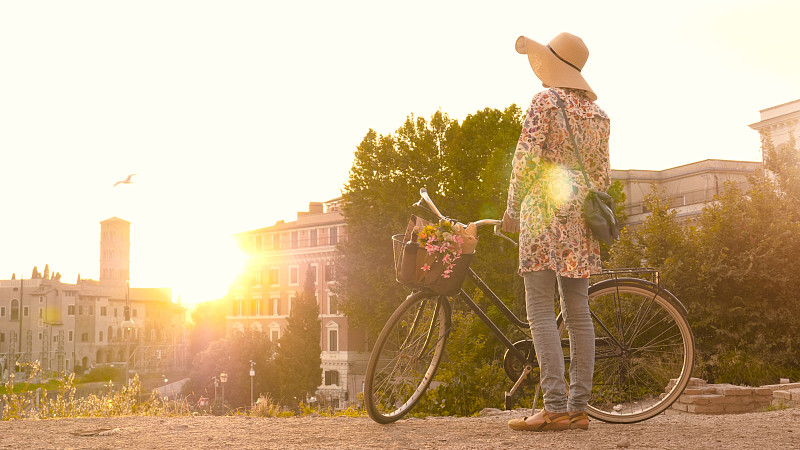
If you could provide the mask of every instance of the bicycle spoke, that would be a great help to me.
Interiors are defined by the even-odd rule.
[[[636,282],[612,280],[606,283],[607,288],[590,292],[590,305],[596,330],[596,352],[594,382],[589,406],[590,414],[600,419],[615,422],[633,422],[646,419],[664,410],[672,403],[688,381],[691,369],[684,366],[692,363],[693,358],[687,359],[687,351],[692,351],[691,331],[681,312],[659,295],[660,289],[642,282],[641,288]],[[666,390],[672,379],[681,380]]]

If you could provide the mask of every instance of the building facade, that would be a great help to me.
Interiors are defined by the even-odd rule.
[[[644,199],[654,190],[665,193],[670,207],[676,211],[678,220],[689,220],[699,215],[707,203],[713,201],[714,196],[722,192],[726,183],[731,183],[744,191],[749,188],[748,177],[758,172],[762,166],[761,162],[709,159],[659,171],[645,170],[611,170],[611,178],[622,183],[625,196],[625,212],[627,216],[627,225],[635,226],[641,223],[649,213],[644,204]]]
[[[130,223],[115,217],[101,222],[101,235],[100,280],[78,279],[74,284],[62,282],[60,275],[52,276],[46,272],[43,276],[34,271],[33,278],[0,280],[0,372],[5,380],[11,371],[20,369],[15,364],[38,361],[46,378],[105,365],[127,365],[133,371],[151,371],[186,368],[185,308],[173,303],[171,288],[129,288]],[[122,329],[126,304],[130,307],[133,328]]]
[[[745,192],[749,187],[748,177],[763,170],[763,162],[709,159],[660,171],[638,170],[612,170],[611,179],[622,181],[626,197],[625,206],[629,224],[634,226],[641,223],[648,213],[643,203],[644,198],[655,188],[666,193],[670,207],[676,210],[679,219],[689,220],[701,213],[705,205],[713,200],[714,196],[720,193],[726,183],[732,183]],[[748,126],[758,132],[763,140],[769,137],[776,148],[787,144],[793,136],[796,140],[800,131],[800,99],[760,110],[760,121]]]
[[[753,129],[759,132],[762,140],[769,136],[775,146],[778,147],[789,142],[791,135],[797,140],[800,129],[800,100],[796,100],[790,102],[768,108],[760,111],[761,121],[748,125]]]
[[[339,311],[337,298],[333,292],[333,276],[336,244],[346,237],[345,223],[340,208],[341,197],[327,202],[311,202],[307,212],[298,212],[296,222],[279,221],[273,226],[240,233],[236,237],[241,248],[248,256],[245,272],[232,286],[225,300],[228,308],[227,333],[251,329],[267,333],[273,342],[281,338],[294,302],[302,291],[306,277],[310,273],[315,283],[315,294],[320,311],[321,329],[320,343],[323,375],[318,389],[320,401],[336,408],[343,408],[356,400],[355,394],[361,393],[367,359],[366,336],[359,330],[349,327],[347,317]]]

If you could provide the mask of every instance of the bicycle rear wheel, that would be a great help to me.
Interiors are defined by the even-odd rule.
[[[650,282],[632,278],[620,278],[601,281],[590,288],[589,301],[595,326],[596,342],[596,358],[593,385],[588,411],[591,416],[602,421],[617,423],[633,423],[648,419],[666,410],[682,393],[689,381],[695,360],[694,339],[682,305],[669,292]]]
[[[387,424],[400,419],[414,407],[431,383],[443,354],[446,339],[450,329],[451,309],[447,299],[428,292],[421,291],[412,294],[402,303],[389,319],[378,337],[367,366],[364,394],[365,406],[370,417],[378,423]]]

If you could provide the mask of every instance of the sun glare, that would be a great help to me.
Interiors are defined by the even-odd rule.
[[[138,287],[171,287],[173,294],[173,301],[179,302],[190,311],[199,303],[221,298],[225,296],[230,286],[245,267],[246,257],[237,245],[233,237],[222,235],[195,239],[188,237],[182,242],[172,242],[142,249],[140,258],[132,258],[132,280],[141,281],[134,284]],[[142,259],[141,266],[137,267],[136,261]],[[141,276],[136,275],[141,271]]]

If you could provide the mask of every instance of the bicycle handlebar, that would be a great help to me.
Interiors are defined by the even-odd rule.
[[[414,206],[423,206],[422,203],[424,201],[430,211],[434,213],[439,219],[446,220],[451,220],[461,226],[465,227],[468,226],[456,220],[450,219],[443,215],[436,206],[428,194],[426,188],[422,187],[420,191],[421,200],[414,204]],[[482,219],[472,222],[478,227],[489,225],[494,225],[494,234],[502,238],[507,240],[517,247],[517,242],[501,233],[502,227],[502,220],[494,219]]]

